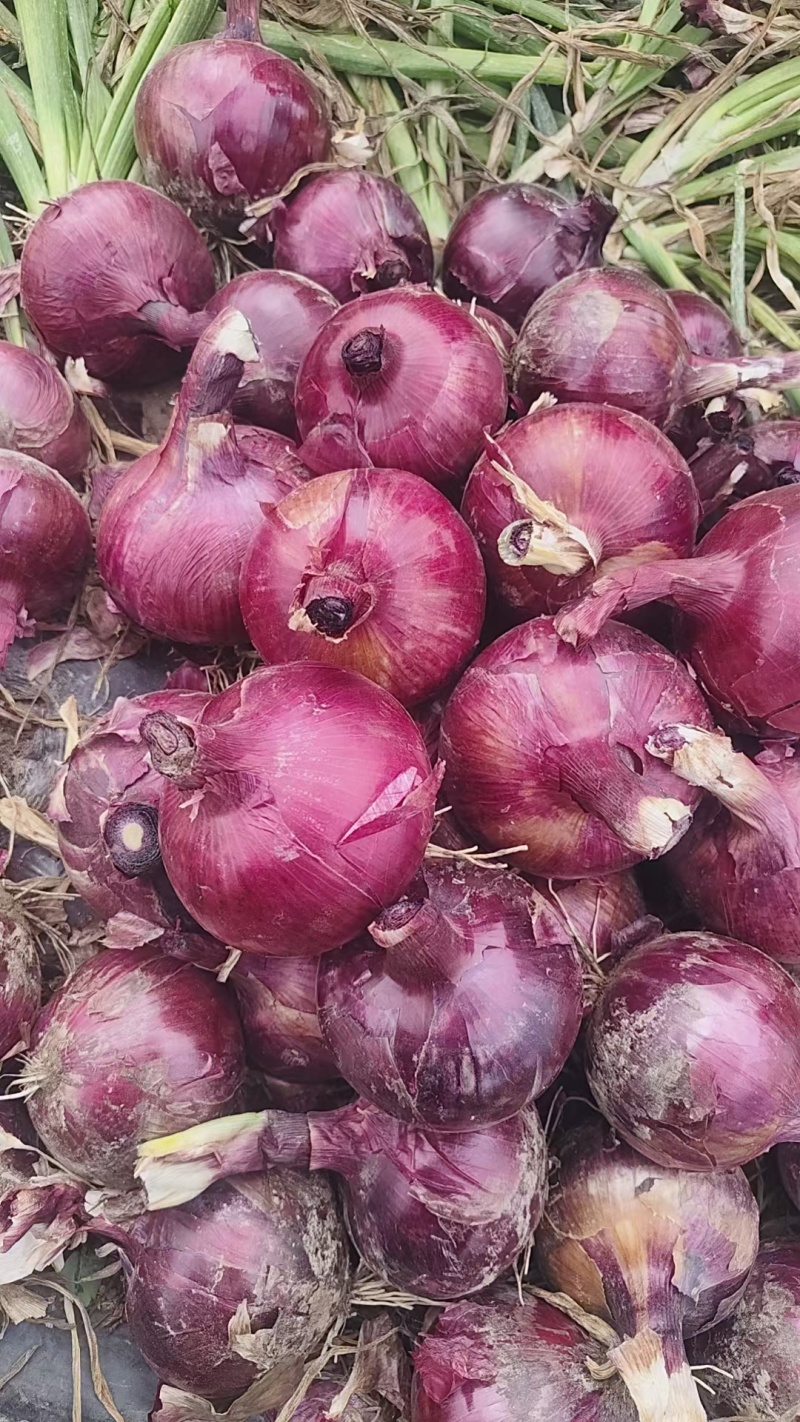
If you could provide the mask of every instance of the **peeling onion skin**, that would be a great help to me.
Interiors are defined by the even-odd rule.
[[[633,564],[690,555],[695,544],[699,512],[696,489],[688,465],[667,438],[642,418],[612,407],[580,403],[544,409],[513,423],[487,444],[467,483],[460,511],[479,542],[492,590],[506,613],[517,621],[552,612],[587,591],[596,577],[628,559]],[[532,530],[524,562],[515,562],[497,546],[504,531],[517,524],[523,532],[529,524]],[[555,515],[563,515],[572,533],[564,531],[540,501],[554,506]],[[505,468],[520,482],[514,486],[497,467]],[[530,489],[534,499],[525,501],[525,488]]]
[[[307,957],[285,958],[253,956],[242,961],[233,972],[230,980],[236,993],[243,1029],[248,1060],[253,1067],[284,1083],[311,1084],[335,1081],[339,1075],[335,1061],[323,1039],[317,1012],[317,959]]]
[[[106,950],[87,962],[54,995],[35,1023],[31,1053],[21,1079],[34,1090],[28,1100],[29,1114],[48,1151],[78,1177],[109,1188],[130,1189],[137,1145],[152,1135],[179,1129],[189,1121],[217,1116],[234,1105],[244,1070],[243,1039],[232,992],[208,973],[164,956],[156,946],[129,950]]]
[[[163,1382],[213,1400],[227,1400],[243,1392],[260,1374],[273,1372],[277,1402],[289,1398],[303,1371],[304,1359],[316,1350],[345,1309],[350,1279],[347,1241],[332,1187],[325,1178],[289,1170],[222,1182],[199,1199],[168,1211],[142,1216],[133,1227],[133,1241],[127,1252],[126,1315],[133,1341]],[[245,1308],[250,1322],[241,1318]]]
[[[232,400],[232,411],[237,420],[272,429],[293,439],[298,438],[294,408],[294,393],[297,374],[302,361],[322,326],[338,308],[338,303],[328,291],[296,273],[276,270],[260,270],[245,273],[235,278],[220,290],[206,306],[207,315],[212,318],[231,308],[239,309],[249,322],[258,348],[259,362],[245,368],[242,380]]]
[[[337,668],[298,663],[256,671],[212,699],[195,723],[190,768],[165,767],[176,778],[162,795],[160,821],[162,853],[169,877],[185,906],[207,931],[245,952],[283,956],[317,956],[360,932],[382,907],[401,893],[419,867],[431,830],[440,771],[432,770],[418,729],[393,698],[363,678]]]
[[[758,1250],[759,1210],[742,1170],[701,1175],[656,1167],[613,1137],[606,1127],[592,1122],[568,1134],[559,1150],[560,1171],[536,1240],[536,1261],[548,1284],[612,1325],[622,1340],[608,1352],[636,1403],[640,1419],[651,1422],[660,1417],[689,1422],[702,1422],[706,1415],[690,1371],[683,1340],[714,1326],[732,1313],[740,1299]]]
[[[273,261],[276,268],[299,273],[329,290],[339,303],[349,302],[366,292],[385,290],[405,282],[431,285],[433,277],[433,252],[427,230],[415,202],[394,181],[357,168],[342,168],[310,177],[293,195],[271,212],[268,219],[274,235]]]
[[[301,438],[300,457],[318,474],[368,465],[408,470],[451,494],[466,477],[480,451],[484,430],[495,431],[506,418],[507,394],[504,366],[491,335],[465,311],[435,292],[419,287],[405,287],[366,295],[338,310],[321,330],[301,366],[296,385],[296,417]],[[365,338],[372,341],[376,352],[363,374],[352,374],[343,357]]]
[[[79,400],[55,365],[35,352],[4,341],[0,345],[0,447],[27,455],[54,469],[70,482],[75,482],[85,473],[92,454],[91,430]]]
[[[36,940],[10,897],[0,888],[0,1062],[29,1046],[32,1024],[39,1010],[41,995],[41,969]]]
[[[788,1239],[762,1245],[741,1301],[734,1315],[718,1327],[696,1338],[690,1346],[690,1358],[702,1378],[713,1384],[713,1394],[703,1393],[710,1417],[792,1417],[800,1403],[800,1242]]]
[[[589,1020],[586,1041],[587,1071],[592,1092],[605,1117],[624,1140],[656,1164],[696,1171],[724,1170],[747,1163],[782,1141],[800,1140],[800,1104],[796,1087],[800,1065],[800,989],[778,964],[748,945],[706,933],[683,933],[652,940],[626,954],[609,977]]]
[[[426,863],[407,895],[377,918],[366,935],[321,958],[317,989],[321,1031],[344,1076],[365,1099],[401,1120],[443,1131],[460,1131],[505,1120],[542,1094],[562,1069],[577,1036],[582,1014],[582,980],[577,952],[555,913],[514,873],[434,860]]]
[[[649,755],[645,743],[654,730],[679,710],[686,720],[711,729],[710,716],[690,676],[671,654],[636,629],[612,623],[592,645],[590,658],[559,642],[551,620],[540,618],[509,631],[482,653],[463,676],[446,707],[442,722],[441,754],[446,766],[444,795],[462,825],[492,850],[527,845],[527,850],[514,854],[514,868],[542,877],[587,878],[620,872],[647,858],[658,858],[686,829],[701,795]]]
[[[131,181],[103,181],[85,185],[49,204],[34,224],[23,249],[21,264],[21,297],[24,310],[51,351],[59,357],[84,358],[91,377],[131,385],[156,383],[181,370],[185,360],[179,352],[194,345],[207,321],[201,310],[215,293],[214,268],[208,248],[184,211],[158,193]]]
[[[268,665],[305,660],[341,667],[360,673],[392,694],[403,705],[414,706],[451,687],[478,645],[485,611],[485,575],[474,537],[443,494],[415,475],[396,470],[360,469],[316,477],[267,511],[251,542],[242,567],[239,594],[243,617],[252,642]],[[324,613],[331,608],[337,613],[336,625],[327,626]]]

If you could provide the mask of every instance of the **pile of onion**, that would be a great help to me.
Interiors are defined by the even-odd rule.
[[[314,478],[266,513],[243,562],[239,595],[243,617],[252,642],[267,663],[314,661],[362,673],[406,705],[419,704],[452,685],[478,644],[485,610],[485,577],[480,555],[469,530],[442,493],[417,476],[394,470],[360,469]]]
[[[481,548],[492,590],[506,612],[518,620],[552,612],[589,589],[594,579],[621,566],[690,555],[695,541],[699,511],[696,489],[688,465],[667,438],[639,416],[604,405],[576,404],[544,409],[512,424],[495,439],[487,439],[485,451],[470,474],[461,509]]]
[[[70,482],[76,481],[86,470],[92,450],[91,430],[78,398],[55,365],[33,351],[3,341],[0,345],[0,447],[27,455],[54,469]]]
[[[30,1038],[31,1026],[39,1009],[41,993],[41,968],[36,942],[30,929],[9,895],[0,887],[0,1062],[28,1048]]]
[[[707,296],[688,290],[670,290],[667,295],[678,316],[681,327],[692,356],[735,359],[745,354],[744,346],[730,318],[725,311]]]

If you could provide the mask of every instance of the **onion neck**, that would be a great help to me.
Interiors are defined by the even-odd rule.
[[[305,579],[291,611],[288,624],[290,629],[320,636],[329,641],[338,642],[345,640],[348,634],[367,619],[372,612],[376,601],[373,588],[352,575],[345,569],[339,570],[334,566],[324,572]]]
[[[248,321],[237,309],[231,309],[224,312],[209,324],[206,317],[205,328],[198,340],[179,392],[171,429],[185,429],[191,422],[229,413],[246,365],[259,360],[259,354]]]
[[[671,1337],[665,1342],[649,1327],[645,1327],[609,1351],[609,1361],[614,1363],[634,1402],[640,1422],[706,1422],[706,1416],[681,1342]]]
[[[352,286],[360,292],[371,292],[389,289],[411,279],[411,266],[403,250],[398,246],[391,244],[380,253],[373,253],[353,275]]]
[[[236,39],[262,43],[259,25],[260,0],[227,0],[225,27],[223,33],[225,39]]]
[[[708,623],[724,615],[746,574],[747,564],[742,557],[730,552],[685,559],[665,560],[621,569],[598,579],[584,598],[557,613],[553,623],[560,638],[571,645],[580,647],[593,638],[608,620],[655,601],[667,601]]]
[[[457,981],[465,965],[472,957],[471,945],[457,925],[429,899],[418,901],[407,899],[399,901],[382,912],[368,928],[374,942],[385,950],[388,974],[399,984],[413,988],[423,985]]]
[[[199,757],[196,736],[193,729],[170,713],[163,711],[155,711],[144,717],[139,728],[141,738],[148,747],[152,766],[158,772],[183,789],[197,789],[204,783],[204,777],[199,773],[198,764]]]
[[[135,1174],[145,1189],[149,1209],[171,1208],[194,1198],[219,1180],[272,1168],[316,1168],[311,1159],[311,1136],[307,1117],[276,1111],[243,1114],[209,1121],[175,1134],[147,1142],[139,1148]]]
[[[526,516],[507,525],[499,536],[497,546],[501,558],[507,565],[515,567],[535,566],[559,576],[574,577],[599,562],[600,552],[593,548],[586,534],[577,526],[570,523],[565,514],[553,504],[540,498],[530,486],[515,473],[502,450],[495,441],[487,438],[487,448],[502,457],[491,458],[492,469],[510,486],[515,500],[525,512]]]
[[[737,360],[715,361],[693,355],[688,360],[682,384],[683,403],[689,404],[746,387],[773,388],[782,389],[800,385],[800,353],[769,352],[759,357],[743,357]]]
[[[383,372],[387,353],[386,349],[385,328],[365,328],[358,332],[343,343],[340,354],[342,362],[347,372],[355,381],[360,382],[376,377]]]
[[[680,837],[690,814],[688,806],[676,798],[649,795],[643,792],[642,778],[624,762],[616,748],[605,739],[596,738],[557,748],[557,772],[561,785],[586,812],[602,820],[624,845],[646,858],[662,854]]]
[[[209,319],[205,311],[191,312],[184,308],[166,301],[151,301],[144,304],[138,311],[138,315],[145,328],[169,346],[178,350],[194,347],[209,323]]]

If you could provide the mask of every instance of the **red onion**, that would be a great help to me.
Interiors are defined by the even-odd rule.
[[[711,1393],[703,1392],[709,1415],[722,1418],[738,1415],[750,1417],[766,1416],[792,1418],[800,1404],[800,1243],[789,1239],[764,1245],[759,1252],[739,1307],[730,1319],[694,1341],[689,1354],[701,1378],[711,1387]]]
[[[692,462],[691,468],[706,517],[732,502],[772,487],[800,481],[800,419],[777,421],[765,421],[735,432],[702,452]]]
[[[472,1418],[504,1422],[632,1422],[636,1415],[632,1400],[617,1377],[601,1382],[588,1367],[603,1368],[607,1350],[562,1312],[540,1298],[525,1295],[524,1299],[492,1297],[448,1306],[437,1319],[433,1329],[421,1337],[414,1354],[415,1384],[412,1422],[464,1422]]]
[[[800,1211],[800,1144],[783,1144],[778,1147],[777,1154],[781,1179],[787,1193],[794,1204]]]
[[[445,796],[463,825],[493,849],[525,848],[514,855],[514,866],[532,874],[574,879],[614,873],[664,853],[685,832],[700,796],[647,750],[647,738],[677,715],[709,728],[711,723],[702,698],[688,673],[666,650],[635,629],[615,624],[587,649],[577,653],[559,641],[550,619],[536,619],[507,633],[485,650],[467,671],[449,701],[442,720],[441,753],[446,765]]]
[[[618,950],[619,946],[626,941],[626,932],[644,918],[647,912],[644,898],[633,874],[628,872],[594,879],[590,878],[574,882],[555,880],[535,880],[535,887],[552,905],[581,951],[582,957],[597,962]]]
[[[337,311],[319,333],[300,368],[296,389],[296,416],[302,440],[301,457],[317,474],[368,465],[412,472],[450,490],[467,475],[480,450],[484,429],[495,430],[505,418],[507,398],[504,368],[491,336],[465,311],[425,288],[408,287],[364,296]]]
[[[48,1151],[82,1179],[118,1189],[129,1187],[137,1145],[154,1134],[178,1128],[188,1121],[218,1115],[233,1106],[244,1068],[241,1032],[231,991],[210,974],[163,956],[156,946],[126,951],[104,951],[83,964],[52,998],[35,1023],[33,1048],[21,1078],[27,1091],[29,1114]]]
[[[748,1162],[781,1140],[800,1140],[800,1101],[796,1087],[800,1065],[800,990],[784,970],[759,951],[728,938],[688,932],[652,940],[626,953],[610,976],[589,1021],[587,1052],[589,1082],[599,1106],[616,1131],[647,1158],[660,1164],[698,1171],[725,1169]]]
[[[143,717],[155,711],[179,712],[185,719],[197,715],[208,700],[207,694],[164,690],[132,699],[118,698],[109,714],[93,725],[72,753],[53,792],[48,814],[57,824],[60,855],[75,890],[100,919],[108,920],[108,940],[112,946],[137,946],[181,918],[182,909],[164,871],[158,843],[158,810],[164,785],[163,779],[151,768],[138,733]]]
[[[258,23],[259,0],[228,0],[226,28],[220,36],[175,47],[151,67],[139,89],[135,109],[135,145],[147,182],[192,211],[196,219],[222,233],[236,235],[250,202],[279,192],[298,170],[331,157],[331,129],[320,92],[294,62],[261,45]]]
[[[582,1016],[582,982],[577,952],[556,916],[517,874],[473,867],[465,861],[429,861],[404,898],[384,910],[369,927],[370,937],[351,942],[320,960],[317,993],[321,1029],[342,1074],[363,1097],[398,1119],[445,1131],[464,1130],[505,1120],[541,1094],[560,1072],[575,1041]]]
[[[163,712],[146,718],[141,729],[155,767],[172,782],[161,795],[160,842],[166,870],[184,904],[204,928],[225,943],[258,954],[315,956],[351,938],[402,892],[419,867],[431,827],[440,774],[431,769],[422,739],[410,718],[387,693],[349,672],[305,663],[257,671],[214,698],[192,727]]]
[[[433,276],[433,253],[426,227],[414,202],[396,183],[380,175],[353,168],[343,168],[311,178],[287,202],[271,212],[268,219],[274,235],[273,259],[276,267],[299,273],[329,290],[340,303],[348,302],[365,292],[380,291],[405,282],[430,284]]]
[[[740,1298],[758,1249],[758,1206],[742,1170],[701,1175],[654,1167],[624,1145],[616,1144],[599,1125],[583,1125],[568,1136],[559,1152],[562,1169],[537,1238],[536,1260],[549,1283],[591,1313],[597,1314],[613,1325],[622,1339],[608,1354],[634,1399],[640,1422],[705,1422],[705,1414],[685,1353],[684,1338],[700,1333],[729,1316]]]
[[[461,512],[478,540],[493,591],[503,607],[518,620],[551,612],[587,590],[597,576],[620,566],[690,555],[695,541],[699,511],[697,495],[688,465],[667,438],[639,416],[600,405],[578,404],[545,409],[519,420],[486,444],[486,450],[468,478]]]
[[[370,1269],[395,1287],[435,1301],[457,1298],[485,1287],[509,1267],[529,1240],[540,1219],[545,1200],[547,1149],[536,1111],[527,1110],[498,1125],[457,1133],[426,1132],[390,1117],[367,1103],[358,1101],[333,1112],[298,1117],[267,1111],[208,1123],[142,1147],[137,1168],[152,1210],[181,1203],[226,1176],[282,1165],[335,1172],[343,1177],[346,1217],[356,1248]]]
[[[283,1083],[314,1084],[335,1080],[338,1075],[336,1063],[323,1038],[317,1013],[317,960],[311,957],[271,958],[251,956],[241,962],[231,977],[239,1005],[248,1060],[253,1067]]]
[[[590,401],[622,407],[667,427],[685,405],[749,385],[784,387],[800,383],[800,354],[769,351],[757,358],[715,359],[692,355],[681,321],[667,294],[642,273],[610,267],[574,273],[544,293],[532,308],[520,332],[514,359],[514,391],[527,406],[545,390],[563,401]]]
[[[692,355],[714,359],[737,358],[745,355],[745,348],[731,320],[724,310],[707,296],[689,290],[670,290],[667,295],[678,316],[679,322]]]
[[[41,992],[41,968],[36,942],[24,919],[16,908],[12,899],[0,887],[0,1062],[26,1049],[29,1045],[31,1025],[39,1009]]]
[[[245,362],[257,357],[247,320],[235,309],[216,317],[198,343],[178,397],[168,434],[159,449],[136,460],[113,487],[101,510],[97,539],[98,568],[113,599],[132,621],[161,637],[188,643],[231,645],[246,639],[238,598],[238,581],[244,552],[261,519],[261,505],[273,503],[308,475],[288,441],[258,431],[256,457],[239,444],[229,411]]]
[[[673,602],[681,611],[677,644],[689,660],[707,696],[729,728],[764,735],[797,736],[800,732],[800,603],[794,587],[800,578],[800,486],[790,486],[755,495],[731,509],[701,542],[694,557],[621,570],[598,581],[584,600],[558,614],[554,622],[560,637],[575,646],[592,637],[607,619],[657,599]]]
[[[83,1220],[83,1188],[61,1172],[50,1171],[47,1175],[36,1172],[37,1154],[5,1145],[0,1153],[0,1287],[25,1281],[35,1272],[59,1264],[64,1251],[74,1243]],[[13,1129],[11,1133],[22,1139]]]
[[[92,451],[91,430],[78,398],[55,366],[34,352],[3,341],[0,345],[0,446],[32,457],[54,469],[69,481],[76,481],[86,470]]]
[[[211,256],[199,233],[179,207],[149,189],[126,180],[90,183],[49,204],[34,225],[24,245],[21,266],[22,305],[47,346],[58,356],[83,357],[91,376],[131,384],[155,383],[181,368],[180,349],[193,346],[208,320],[201,310],[214,293],[214,272]]]
[[[91,555],[91,534],[88,516],[73,489],[58,473],[26,455],[0,450],[0,652],[0,667],[4,666],[7,652],[15,638],[32,634],[36,621],[42,622],[68,610],[83,581]]]
[[[266,662],[314,661],[360,672],[408,706],[427,700],[452,684],[479,643],[485,608],[485,577],[479,551],[467,527],[443,495],[417,476],[399,471],[360,469],[315,478],[268,511],[251,543],[242,568],[239,603],[250,638]]]
[[[234,307],[249,321],[258,349],[258,361],[245,366],[243,378],[233,398],[232,409],[236,418],[264,426],[294,438],[297,432],[294,408],[294,391],[298,370],[317,333],[339,305],[331,294],[305,278],[290,272],[260,270],[245,273],[223,287],[206,307],[207,315],[212,318]]]

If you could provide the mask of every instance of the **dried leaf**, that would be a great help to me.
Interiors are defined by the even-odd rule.
[[[49,850],[55,855],[59,855],[58,839],[55,829],[48,819],[30,806],[22,796],[0,797],[0,824],[13,835],[18,836]]]
[[[30,1348],[17,1359],[0,1379],[0,1389],[4,1388],[7,1383],[20,1373],[38,1350],[41,1345],[37,1344]]]
[[[80,730],[78,706],[74,695],[70,695],[59,708],[59,715],[67,729],[67,733],[62,760],[67,761],[80,741]]]
[[[21,1284],[9,1284],[0,1288],[0,1307],[12,1325],[45,1317],[48,1310],[48,1301]],[[8,1376],[3,1381],[8,1381]]]

